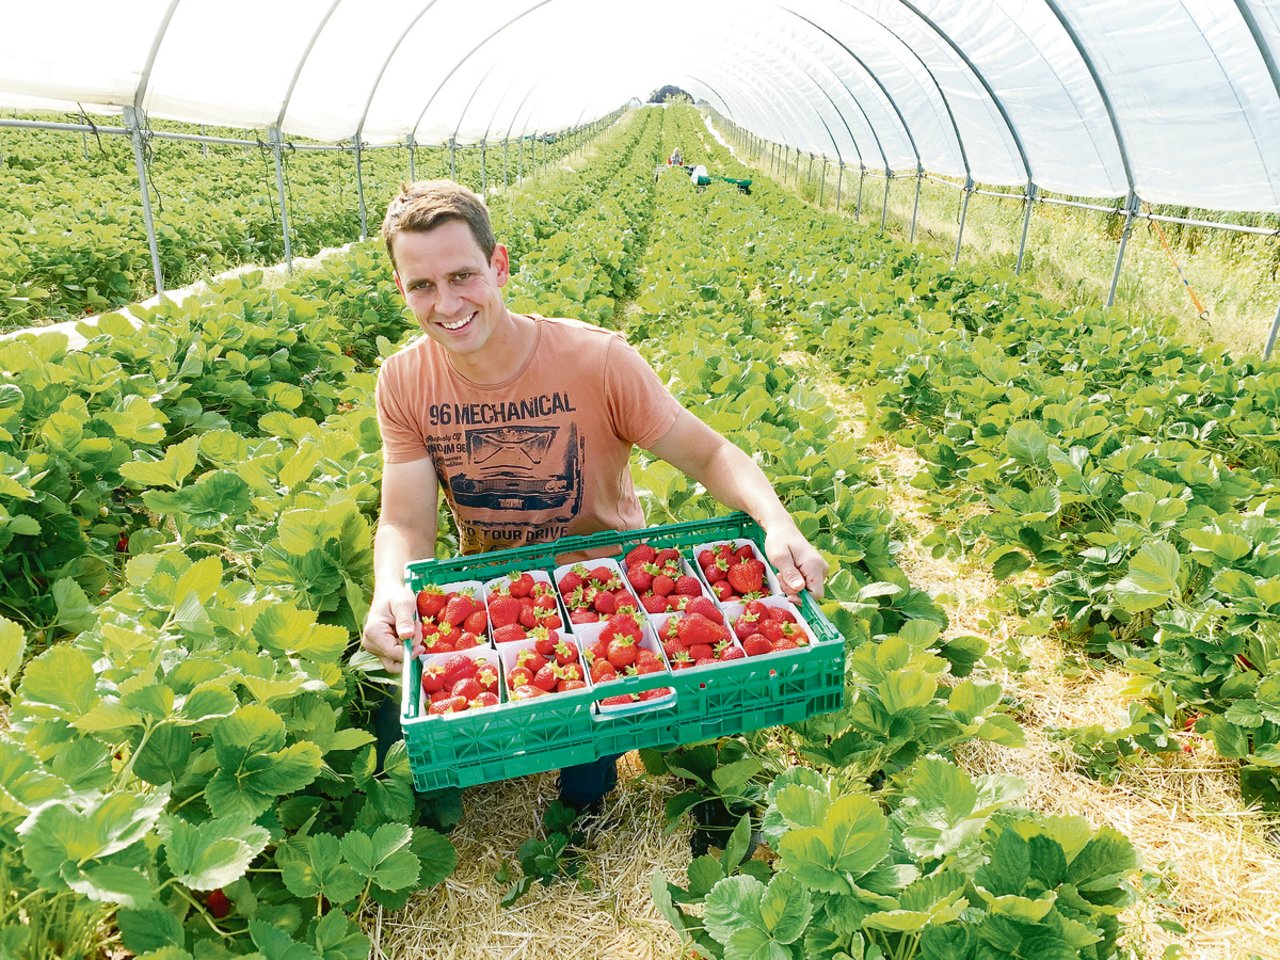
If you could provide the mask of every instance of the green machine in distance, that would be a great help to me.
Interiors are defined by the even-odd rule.
[[[656,168],[655,179],[665,170],[679,170],[689,175],[690,180],[699,191],[715,181],[734,184],[741,193],[750,195],[753,180],[744,178],[733,178],[710,174],[705,166],[667,163]]]

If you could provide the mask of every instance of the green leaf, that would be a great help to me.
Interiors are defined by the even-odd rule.
[[[17,833],[25,838],[23,854],[28,866],[42,881],[56,889],[63,889],[63,866],[89,863],[106,858],[125,850],[145,837],[155,826],[168,800],[168,791],[162,788],[146,795],[121,792],[111,793],[90,803],[87,810],[78,808],[68,801],[50,803],[29,816],[18,826]]]
[[[341,910],[332,910],[314,924],[312,939],[316,950],[324,960],[366,960],[371,954],[371,943],[367,935],[348,917]]]
[[[70,578],[59,578],[53,585],[52,592],[58,612],[58,622],[69,630],[78,631],[87,629],[94,624],[94,608],[79,583]]]
[[[194,436],[181,443],[170,446],[162,459],[151,461],[137,459],[130,463],[124,464],[119,468],[121,475],[127,479],[143,486],[167,486],[173,488],[179,487],[196,465],[198,454],[199,438]]]
[[[124,397],[114,410],[101,413],[101,418],[110,425],[118,438],[143,444],[157,444],[165,438],[164,424],[168,422],[168,418],[158,410],[145,398],[136,394],[131,394]]]
[[[421,887],[434,886],[444,881],[455,869],[457,861],[457,852],[449,840],[434,829],[423,827],[414,827],[410,848],[420,864],[420,875],[418,881]]]
[[[1002,693],[1001,685],[993,681],[979,680],[966,680],[951,689],[948,704],[964,723],[971,723],[999,703]]]
[[[281,602],[265,609],[254,622],[253,635],[263,647],[279,655],[299,655],[317,662],[333,662],[340,658],[346,650],[351,638],[347,630],[338,626],[316,624],[317,612],[309,610],[301,610],[291,604]]]
[[[170,910],[152,908],[144,910],[124,909],[118,911],[116,919],[126,948],[136,955],[170,946],[181,948],[185,947],[185,935],[181,924]]]
[[[55,716],[73,720],[85,715],[97,701],[96,676],[89,656],[79,649],[66,644],[60,644],[50,648],[27,664],[19,691],[26,704],[40,716]]]
[[[216,471],[205,476],[193,484],[172,492],[150,491],[144,493],[143,500],[148,508],[160,514],[182,516],[197,532],[210,532],[232,518],[240,517],[250,509],[251,497],[248,485],[237,475],[228,471]]]
[[[60,777],[52,775],[38,760],[21,746],[6,737],[0,737],[0,811],[24,816],[51,800],[68,798],[71,788]]]
[[[806,886],[813,890],[831,893],[848,893],[850,878],[855,880],[873,869],[888,853],[890,842],[888,823],[875,800],[861,795],[842,796],[832,804],[825,823],[819,827],[793,830],[783,836],[779,850],[783,863]]]
[[[767,931],[761,912],[761,901],[766,891],[765,886],[755,879],[747,876],[734,876],[718,882],[708,894],[704,902],[704,924],[708,933],[719,943],[727,944],[735,932],[744,927],[750,927],[767,936]]]
[[[21,667],[26,648],[25,634],[21,626],[6,618],[0,616],[0,676],[13,677]]]
[[[716,767],[712,773],[712,779],[716,786],[722,794],[731,794],[735,792],[762,770],[762,766],[756,758],[748,756],[734,762]]]
[[[1179,575],[1181,571],[1181,557],[1171,544],[1161,541],[1145,543],[1130,561],[1127,575],[1115,584],[1114,592],[1117,602],[1130,613],[1138,613],[1158,607],[1180,595]]]
[[[803,935],[811,919],[813,908],[812,900],[808,890],[792,875],[780,872],[771,880],[760,904],[760,912],[763,923],[773,939],[783,944],[793,943]]]
[[[234,818],[214,819],[198,824],[192,824],[178,817],[166,817],[161,822],[161,835],[163,839],[166,859],[172,872],[181,883],[194,890],[210,890],[228,885],[243,876],[250,863],[265,848],[270,836],[267,830],[248,821]]]
[[[63,878],[69,888],[92,900],[117,904],[128,907],[136,907],[148,905],[154,901],[155,885],[150,876],[141,870],[113,863],[96,862],[84,865],[67,863],[63,871]]]
[[[251,704],[241,708],[232,716],[219,722],[213,733],[214,747],[220,766],[206,788],[206,800],[216,816],[240,815],[253,819],[266,810],[275,797],[299,790],[311,783],[320,772],[321,756],[316,744],[304,741],[279,749],[286,739],[283,720],[267,707]]]
[[[1013,459],[1040,469],[1048,470],[1050,465],[1048,454],[1049,445],[1047,437],[1040,425],[1032,421],[1018,421],[1011,425],[1006,435],[1006,448]]]
[[[727,875],[742,862],[746,855],[750,845],[751,829],[751,817],[748,812],[742,816],[732,832],[724,847],[722,864],[724,872]]]
[[[382,824],[371,836],[357,830],[346,834],[341,841],[341,853],[359,875],[390,891],[403,889],[418,881],[419,863],[411,851],[401,849],[412,840],[412,829],[404,824]]]
[[[992,566],[992,576],[999,582],[1026,570],[1031,566],[1031,559],[1018,549],[1008,549],[1002,553]]]
[[[278,848],[277,859],[281,866],[283,884],[295,897],[306,898],[324,896],[335,904],[344,904],[355,898],[364,888],[364,882],[351,866],[343,860],[338,839],[329,834],[318,834],[302,840],[291,840],[289,845]]]
[[[254,945],[258,947],[264,960],[320,960],[319,955],[309,946],[295,940],[283,930],[270,924],[263,920],[254,918],[249,924],[249,932]]]

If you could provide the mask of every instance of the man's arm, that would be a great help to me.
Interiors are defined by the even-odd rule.
[[[416,600],[414,593],[403,583],[404,567],[408,561],[434,557],[437,529],[438,483],[432,460],[426,457],[408,463],[384,464],[380,516],[374,543],[375,586],[369,614],[364,626],[362,642],[364,648],[378,656],[389,671],[398,672],[403,668],[403,639],[415,635]],[[420,642],[414,652],[423,652]]]
[[[792,595],[806,587],[818,598],[822,595],[828,564],[800,532],[760,468],[747,454],[686,410],[682,410],[669,430],[648,449],[704,486],[711,495],[730,508],[745,511],[757,521],[766,534],[765,553],[778,572],[782,586]]]

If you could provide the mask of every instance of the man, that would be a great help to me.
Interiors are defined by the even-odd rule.
[[[403,639],[415,636],[415,597],[402,580],[406,562],[435,556],[438,497],[442,489],[457,523],[462,552],[472,553],[606,530],[638,529],[646,525],[629,474],[629,451],[638,445],[682,470],[728,507],[748,512],[765,529],[765,552],[790,594],[805,588],[820,596],[828,565],[801,534],[755,461],[678,404],[645,361],[618,334],[575,321],[514,314],[506,308],[501,291],[510,278],[507,250],[495,240],[486,209],[478,196],[449,180],[409,184],[390,205],[382,229],[397,285],[425,335],[388,359],[380,369],[376,400],[384,451],[381,510],[374,551],[375,589],[362,643],[393,673],[403,669]],[[614,764],[602,762],[562,772],[562,798],[576,806],[589,805],[613,786]]]

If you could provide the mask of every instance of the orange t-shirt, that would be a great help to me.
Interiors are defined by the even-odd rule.
[[[536,345],[524,367],[504,383],[477,385],[454,370],[443,347],[425,336],[385,360],[379,372],[375,398],[386,463],[403,463],[429,456],[458,526],[462,553],[473,553],[607,530],[639,529],[645,522],[628,470],[631,446],[646,447],[663,437],[682,409],[645,360],[617,333],[574,320],[533,317]]]

